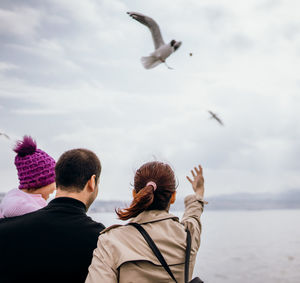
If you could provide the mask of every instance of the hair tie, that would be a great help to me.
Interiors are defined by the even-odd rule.
[[[150,181],[145,185],[147,186],[151,185],[153,187],[154,191],[157,189],[157,186],[155,182],[151,181]]]

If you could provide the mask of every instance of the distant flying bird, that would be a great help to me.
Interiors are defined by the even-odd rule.
[[[182,42],[174,40],[171,40],[170,43],[166,44],[163,39],[158,24],[151,18],[142,14],[135,12],[127,12],[132,18],[138,21],[149,28],[153,39],[155,50],[150,56],[141,58],[141,61],[145,69],[150,69],[155,67],[161,63],[165,63],[166,66],[171,69],[166,63],[166,59],[181,46]]]
[[[11,139],[10,138],[7,134],[3,133],[0,132],[0,136],[3,136],[7,138],[7,139]]]
[[[208,110],[208,111],[211,115],[210,119],[211,117],[211,119],[215,119],[216,121],[220,123],[220,125],[224,126],[224,125],[221,119],[213,112]]]

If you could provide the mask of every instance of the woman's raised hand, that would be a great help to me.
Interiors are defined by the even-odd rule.
[[[202,168],[199,164],[197,169],[197,167],[193,167],[195,168],[191,170],[191,173],[193,177],[193,181],[189,176],[185,176],[192,185],[194,192],[199,195],[203,198],[204,196],[204,180],[202,172],[203,172]]]

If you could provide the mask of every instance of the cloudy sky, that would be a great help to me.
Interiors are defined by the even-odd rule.
[[[0,192],[5,192],[18,185],[12,145],[25,134],[30,134],[36,139],[38,146],[57,159],[65,150],[78,147],[84,147],[94,150],[101,159],[103,167],[99,199],[129,199],[134,172],[145,161],[160,160],[169,162],[175,170],[179,184],[178,195],[182,197],[192,191],[184,177],[193,166],[199,163],[203,165],[205,175],[207,196],[240,192],[278,192],[300,187],[299,111],[300,107],[300,35],[299,0],[251,0],[247,1],[221,0],[155,0],[151,1],[87,0],[52,0],[44,1],[0,0],[0,132],[4,132],[11,136],[12,142],[0,136]],[[175,69],[170,71],[163,64],[151,70],[144,70],[139,60],[153,51],[153,43],[148,29],[128,16],[126,11],[137,11],[153,17],[159,24],[166,43],[173,39],[180,40],[184,43],[166,62]],[[224,120],[224,127],[209,118],[208,109],[215,112]]]

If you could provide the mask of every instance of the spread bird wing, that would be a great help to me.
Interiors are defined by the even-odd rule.
[[[224,125],[221,119],[216,116],[214,118],[223,126]]]
[[[224,125],[222,121],[214,112],[210,111],[207,111],[211,114],[211,118],[216,120],[218,122],[223,126]]]
[[[7,139],[11,139],[10,138],[7,134],[3,133],[0,133],[0,137],[1,135],[7,138]]]
[[[155,48],[156,49],[165,44],[161,34],[160,29],[157,23],[151,18],[142,14],[135,12],[127,12],[131,17],[149,28],[151,32]]]

